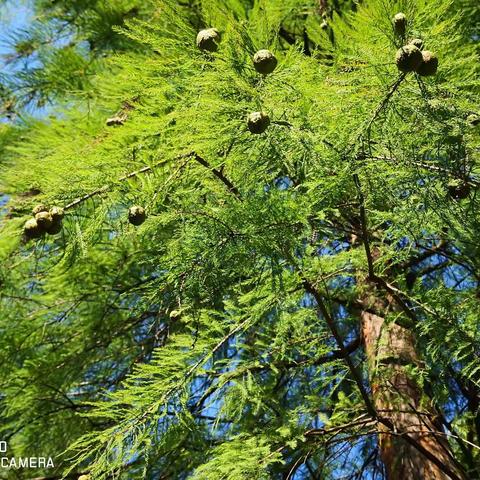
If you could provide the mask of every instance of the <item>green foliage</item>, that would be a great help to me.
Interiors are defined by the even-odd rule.
[[[153,3],[149,1],[126,0],[68,1],[33,0],[25,3],[35,16],[28,28],[21,29],[10,33],[7,39],[11,52],[5,55],[6,64],[9,68],[0,84],[11,92],[8,98],[16,113],[20,113],[22,108],[26,106],[40,108],[58,98],[67,101],[82,91],[91,93],[94,88],[90,81],[95,72],[102,68],[105,52],[128,49],[135,47],[124,36],[118,33],[118,28],[122,27],[128,19],[138,16],[142,17],[152,14]]]
[[[451,419],[457,436],[479,444],[478,412],[470,397],[478,393],[479,164],[480,128],[470,121],[478,112],[479,77],[478,46],[460,27],[463,13],[446,0],[363,1],[352,10],[349,2],[328,2],[328,29],[321,29],[322,11],[315,0],[199,1],[186,5],[165,1],[38,2],[39,28],[58,29],[58,22],[67,22],[72,42],[41,47],[35,30],[15,43],[21,59],[44,48],[40,64],[20,70],[10,88],[20,85],[32,98],[56,100],[50,116],[36,121],[26,118],[0,130],[2,190],[10,196],[0,238],[1,327],[0,400],[3,420],[0,431],[16,455],[55,455],[58,475],[88,471],[95,478],[176,478],[217,479],[308,478],[312,470],[324,479],[356,474],[365,478],[381,468],[361,391],[335,343],[327,316],[331,316],[366,386],[370,372],[360,345],[359,313],[367,295],[389,297],[379,286],[372,290],[359,210],[364,195],[369,241],[376,250],[375,273],[400,293],[417,319],[413,324],[403,311],[387,309],[386,320],[414,329],[423,364],[408,371],[430,386],[432,402]],[[408,17],[407,39],[420,37],[441,60],[437,76],[400,75],[393,59],[402,41],[393,33],[392,16],[402,10]],[[33,242],[22,239],[22,227],[36,203],[63,206],[67,212],[62,233]],[[260,47],[273,50],[280,61],[274,73],[263,78],[254,71],[251,58]],[[196,33],[201,27],[217,27],[222,35],[219,52],[206,54],[195,48]],[[273,122],[263,135],[250,135],[246,118],[252,111],[266,111]],[[478,450],[467,452],[452,441],[454,452],[474,477],[478,469]],[[447,191],[451,179],[472,185],[468,198],[454,201]],[[128,207],[144,205],[148,220],[138,228],[128,224]],[[325,301],[327,317],[304,285],[313,284]],[[121,118],[117,125],[105,124],[112,117]],[[475,1],[463,1],[475,13]]]

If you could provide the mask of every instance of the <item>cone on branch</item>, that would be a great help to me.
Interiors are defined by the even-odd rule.
[[[45,229],[46,233],[47,233],[50,235],[55,235],[61,232],[62,228],[62,222],[61,220],[57,220],[52,222],[51,226]]]
[[[143,224],[146,219],[146,213],[144,208],[140,206],[132,206],[129,210],[128,215],[128,219],[131,224],[135,226],[139,226],[139,225]]]
[[[438,57],[433,53],[429,51],[422,51],[422,62],[418,68],[417,73],[422,76],[432,76],[437,73],[438,65]]]
[[[423,61],[422,53],[419,48],[412,44],[407,44],[409,45],[404,46],[397,51],[396,58],[396,63],[399,70],[405,73],[416,71],[419,68]]]
[[[45,205],[41,204],[37,205],[32,209],[32,215],[34,216],[38,213],[43,212],[47,212],[48,210],[48,209]]]
[[[58,234],[62,228],[62,222],[64,215],[64,210],[60,207],[53,207],[49,210],[45,205],[41,204],[33,208],[32,213],[34,217],[26,222],[24,226],[24,233],[27,238],[38,238],[45,233],[52,235]]]
[[[220,41],[220,35],[217,29],[213,28],[201,30],[198,34],[196,39],[196,43],[198,48],[203,51],[214,52],[218,50],[218,45]]]
[[[48,212],[44,211],[40,212],[35,215],[35,219],[40,229],[44,232],[45,232],[51,227],[53,223],[53,219],[51,214]]]
[[[62,221],[64,217],[64,212],[63,208],[59,207],[52,207],[49,212],[52,218],[52,222],[51,226],[46,229],[46,232],[51,235],[59,234],[62,229]]]
[[[422,39],[418,38],[415,38],[411,40],[410,39],[409,44],[415,45],[418,49],[422,50],[424,46],[424,43]]]
[[[275,56],[271,51],[266,49],[263,49],[256,52],[253,58],[253,62],[255,70],[259,73],[266,75],[272,73],[275,69],[278,62]]]
[[[62,220],[64,217],[64,210],[63,208],[54,206],[54,207],[51,208],[49,212],[52,217],[53,220],[55,221]]]
[[[406,31],[407,21],[406,15],[400,12],[395,15],[393,19],[393,23],[395,32],[398,36],[404,36]]]
[[[249,131],[253,134],[261,134],[267,129],[270,124],[270,119],[268,115],[264,112],[254,112],[249,114],[247,120],[247,124]]]
[[[26,238],[29,239],[36,239],[41,237],[43,233],[42,229],[40,227],[34,217],[31,219],[27,220],[24,225],[24,233]]]

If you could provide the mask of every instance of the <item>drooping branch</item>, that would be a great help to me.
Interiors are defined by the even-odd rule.
[[[110,185],[105,185],[78,198],[73,201],[65,206],[64,209],[67,210],[71,209],[86,201],[95,196],[100,195],[109,191],[112,186]],[[165,163],[165,159],[150,166],[146,166],[138,170],[129,173],[119,178],[116,182],[122,182],[131,178],[141,175],[141,174],[151,172],[155,168],[164,163]],[[184,154],[177,157],[175,159],[187,158],[192,156],[194,153],[187,153],[189,154]]]
[[[368,121],[366,125],[365,130],[369,133],[372,126],[380,114],[385,109],[393,95],[398,89],[408,74],[404,73],[401,73],[395,82],[391,86],[385,96],[379,104],[372,115]]]
[[[452,178],[465,181],[469,185],[476,188],[480,187],[480,181],[474,178],[470,177],[466,178],[464,174],[459,174],[447,168],[415,160],[408,160],[408,164],[409,163],[421,169],[430,171],[440,173]],[[398,164],[400,162],[397,158],[380,155],[376,155],[374,156],[368,156],[369,159],[382,161],[390,163]]]
[[[175,157],[175,160],[183,159],[192,157],[199,163],[210,170],[228,189],[232,193],[238,198],[241,198],[240,192],[226,176],[219,170],[211,167],[208,162],[195,152],[191,152]],[[71,202],[64,207],[65,210],[69,210],[94,197],[108,192],[112,187],[112,185],[105,185],[80,197]],[[122,182],[131,178],[136,177],[142,174],[151,172],[157,167],[165,163],[167,161],[163,160],[154,164],[129,173],[117,179],[117,182]]]
[[[355,381],[366,406],[367,411],[372,418],[377,418],[377,414],[369,395],[364,386],[363,381],[361,376],[349,355],[339,331],[319,292],[311,282],[306,279],[303,279],[303,285],[306,291],[314,297],[319,311],[324,318],[342,354],[342,357],[345,361]]]
[[[364,124],[354,138],[350,143],[343,155],[345,157],[347,157],[357,145],[357,143],[363,139],[365,132],[369,137],[372,126],[375,122],[379,116],[387,106],[390,100],[394,94],[398,89],[406,77],[407,73],[401,73],[395,82],[391,85],[389,89],[368,120]]]
[[[227,189],[239,199],[242,197],[239,191],[228,178],[224,175],[222,171],[211,167],[209,163],[195,152],[191,154],[195,159],[196,161],[211,171],[215,177],[217,177],[227,188]]]

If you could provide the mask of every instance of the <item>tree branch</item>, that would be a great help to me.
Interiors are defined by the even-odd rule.
[[[100,188],[84,195],[78,198],[65,206],[64,209],[67,210],[71,209],[77,206],[87,200],[97,195],[103,194],[110,190],[111,185],[105,185]],[[166,162],[162,160],[150,166],[146,166],[140,169],[127,174],[119,178],[117,181],[121,182],[139,175],[145,173],[152,171],[156,167]],[[192,152],[180,155],[174,158],[177,160],[183,158],[187,158],[196,155]]]
[[[241,198],[240,192],[238,190],[232,183],[222,172],[214,168],[211,168],[207,161],[202,158],[195,152],[189,152],[175,157],[175,160],[192,157],[198,162],[210,170],[218,179],[222,181],[231,193],[233,193],[237,198]],[[73,208],[93,197],[108,192],[112,187],[112,185],[105,185],[78,198],[68,204],[64,208],[65,211]],[[153,171],[153,169],[162,164],[165,163],[165,159],[150,166],[146,166],[138,170],[129,173],[119,178],[116,182],[121,182],[140,175],[146,173]]]
[[[312,283],[305,279],[303,279],[303,285],[306,291],[313,296],[317,304],[317,308],[324,318],[341,351],[342,356],[347,364],[358,387],[368,412],[373,419],[378,417],[373,404],[363,384],[363,381],[361,376],[351,359],[344,343],[334,321],[327,308],[320,294]]]
[[[362,190],[358,174],[356,172],[353,177],[358,193],[360,207],[360,218],[363,240],[368,266],[368,275],[369,279],[387,291],[394,299],[408,317],[416,324],[418,320],[414,312],[410,309],[406,303],[398,293],[399,291],[388,283],[382,278],[377,275],[374,270],[374,265],[373,258],[370,246],[366,214],[365,205],[365,199]]]
[[[241,199],[241,195],[239,191],[227,177],[221,171],[211,167],[209,163],[195,152],[191,154],[197,162],[211,171],[227,188],[227,189],[239,199]]]

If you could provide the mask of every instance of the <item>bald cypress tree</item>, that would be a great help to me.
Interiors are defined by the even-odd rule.
[[[13,38],[17,67],[1,77],[3,99],[11,104],[0,132],[3,199],[1,235],[0,440],[8,441],[8,457],[51,456],[56,467],[34,472],[47,478],[250,479],[468,479],[480,476],[479,299],[480,258],[479,175],[480,130],[477,1],[463,0],[461,7],[446,0],[366,0],[360,3],[300,0],[104,1],[35,2],[35,26]],[[1,470],[1,478],[32,478],[31,471]],[[48,105],[48,115],[33,120],[28,113],[34,105]]]

